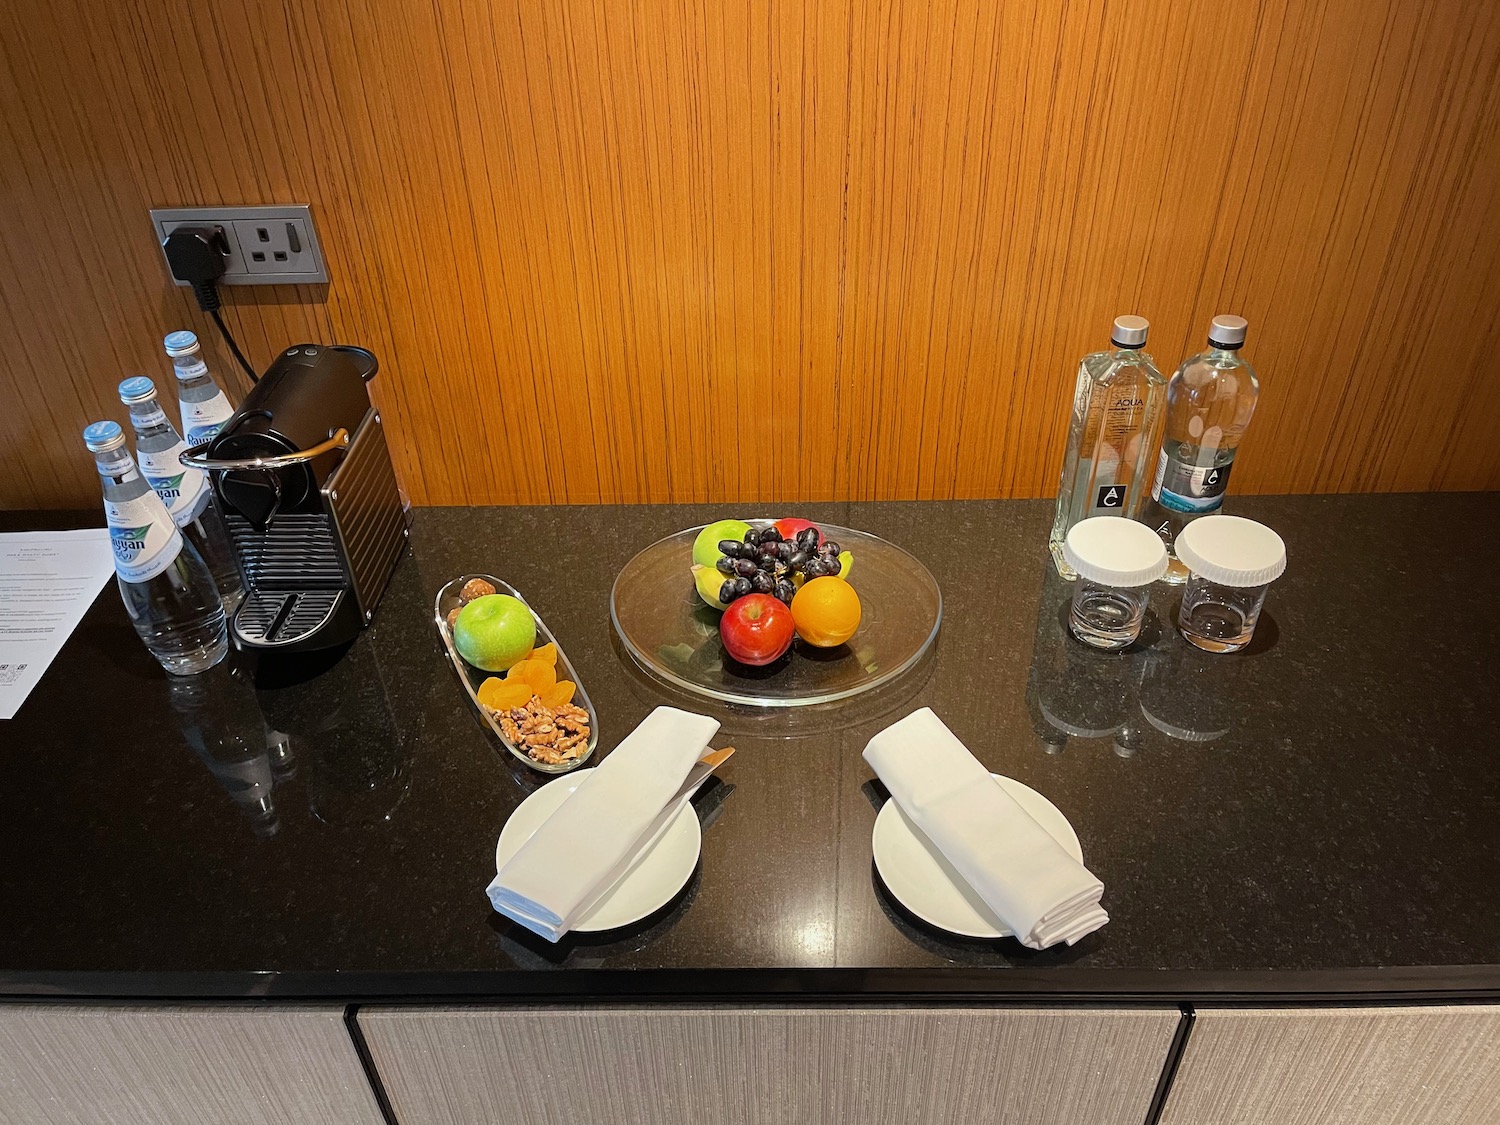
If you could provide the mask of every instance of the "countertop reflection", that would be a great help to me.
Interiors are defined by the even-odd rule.
[[[345,651],[288,663],[234,659],[193,681],[166,678],[133,636],[113,587],[106,589],[16,719],[0,724],[0,836],[10,860],[0,876],[0,989],[11,994],[374,996],[645,995],[962,991],[1165,997],[1238,993],[1499,993],[1500,771],[1489,704],[1500,639],[1471,620],[1465,590],[1500,521],[1500,496],[1235,498],[1232,510],[1271,523],[1287,541],[1290,563],[1249,651],[1218,657],[1190,648],[1173,630],[1176,590],[1158,587],[1143,641],[1122,653],[1095,652],[1068,637],[1063,615],[1070,588],[1050,569],[1045,501],[802,505],[809,516],[871,531],[915,553],[941,584],[948,610],[935,650],[911,673],[878,693],[822,708],[768,712],[691,700],[636,669],[610,632],[610,580],[639,545],[724,512],[687,506],[419,510],[410,545],[372,626]],[[500,825],[525,795],[548,780],[500,752],[470,709],[436,641],[428,610],[437,587],[464,570],[499,573],[523,592],[562,639],[597,706],[604,753],[661,702],[713,712],[738,752],[697,805],[706,825],[699,869],[675,901],[630,931],[540,943],[490,911],[484,895]],[[1034,953],[1014,942],[955,939],[912,918],[879,885],[869,842],[881,794],[859,754],[874,731],[921,705],[932,706],[988,766],[1044,792],[1074,823],[1088,864],[1104,880],[1111,923],[1073,948]],[[6,513],[2,529],[98,523],[92,515]]]

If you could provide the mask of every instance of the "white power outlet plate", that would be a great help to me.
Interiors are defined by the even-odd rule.
[[[152,209],[150,213],[159,247],[173,228],[185,225],[217,226],[229,251],[225,255],[226,272],[218,281],[223,285],[312,284],[328,282],[327,271],[308,206],[259,206],[255,207],[207,207]],[[180,287],[189,284],[172,278]]]

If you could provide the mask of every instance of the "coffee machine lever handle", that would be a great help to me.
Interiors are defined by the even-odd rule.
[[[207,456],[207,451],[212,441],[190,447],[179,456],[180,463],[186,467],[209,471],[275,469],[307,462],[333,450],[347,447],[350,443],[350,436],[346,428],[340,427],[331,434],[328,439],[309,449],[275,456],[237,459],[218,459]]]

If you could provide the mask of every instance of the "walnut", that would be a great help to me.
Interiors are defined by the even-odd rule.
[[[494,585],[482,578],[474,578],[465,583],[460,592],[460,604],[465,605],[480,597],[496,594],[496,589]]]
[[[525,705],[501,712],[490,709],[506,738],[535,761],[551,765],[559,765],[578,758],[586,751],[589,734],[588,713],[581,708],[569,704],[553,709],[543,704],[538,696],[534,695]]]

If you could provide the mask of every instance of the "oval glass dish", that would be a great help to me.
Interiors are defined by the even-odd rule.
[[[456,650],[447,620],[449,612],[460,605],[460,592],[466,583],[477,578],[489,582],[497,592],[513,596],[531,608],[519,591],[495,576],[484,574],[464,574],[447,583],[438,591],[435,602],[435,626],[466,694],[481,719],[513,756],[531,768],[547,774],[563,774],[578,768],[590,759],[599,742],[597,714],[582,681],[561,644],[535,611],[531,610],[536,628],[536,648],[549,643],[556,645],[558,679],[569,679],[577,686],[571,703],[587,713],[589,729],[583,752],[575,758],[559,764],[551,764],[536,760],[506,737],[497,720],[478,698],[478,689],[492,674],[469,665]]]

